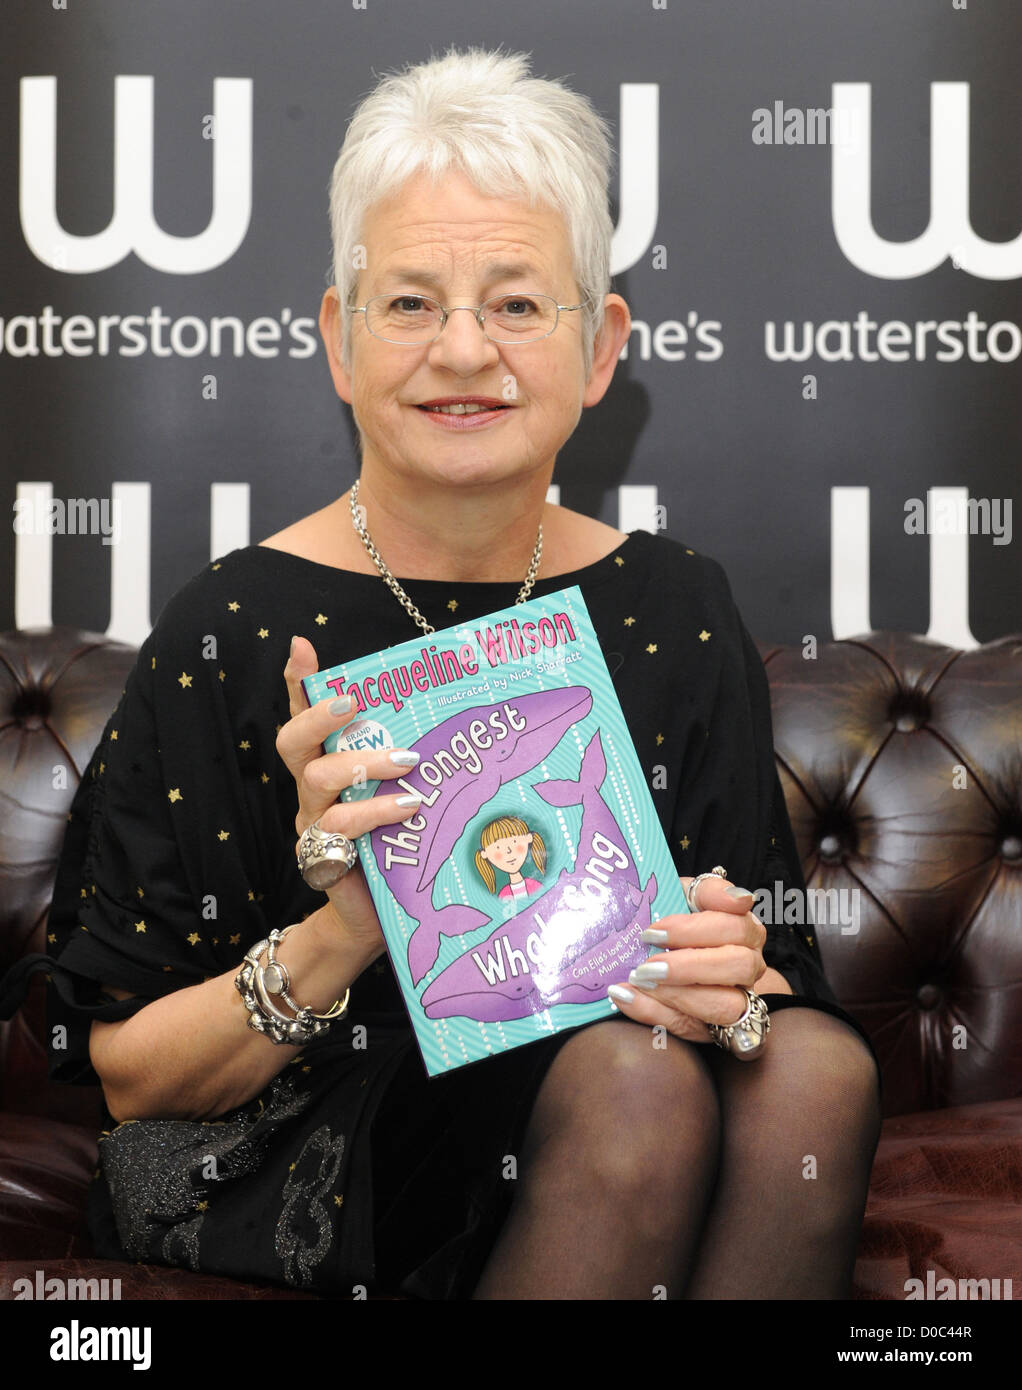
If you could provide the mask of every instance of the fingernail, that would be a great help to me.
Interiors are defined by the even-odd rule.
[[[662,980],[667,976],[669,969],[668,963],[663,961],[644,963],[632,970],[628,978],[630,984],[642,985]]]
[[[643,943],[661,945],[667,944],[668,940],[668,934],[666,930],[650,928],[646,928],[640,935],[640,939]]]
[[[744,888],[732,885],[727,888],[726,893],[733,898],[739,898],[745,896],[754,896],[750,891]]]
[[[396,801],[397,805],[401,807],[418,805],[422,800],[421,796],[415,795],[404,795],[398,797]]]
[[[626,1003],[630,1003],[634,1002],[635,996],[633,992],[620,985],[613,985],[609,987],[607,992],[612,1002],[616,1000]]]
[[[353,705],[353,698],[349,695],[345,695],[337,698],[329,703],[329,712],[336,715],[349,712]]]
[[[297,640],[297,635],[292,635],[289,651],[289,657],[294,657],[295,653],[295,644]]]
[[[412,751],[403,750],[401,751],[394,751],[389,754],[389,759],[394,765],[402,767],[410,767],[415,765],[419,761],[420,755]]]

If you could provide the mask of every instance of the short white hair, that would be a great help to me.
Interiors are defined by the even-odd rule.
[[[470,48],[460,53],[452,46],[444,55],[384,76],[355,110],[333,171],[329,188],[333,262],[329,275],[341,298],[341,358],[350,366],[352,313],[358,285],[357,253],[368,209],[421,171],[431,175],[435,185],[449,169],[465,175],[482,195],[545,204],[561,214],[566,227],[579,294],[585,379],[592,370],[594,344],[603,322],[603,298],[610,288],[610,251],[613,228],[608,205],[611,152],[610,127],[588,99],[556,81],[530,77],[529,54]]]

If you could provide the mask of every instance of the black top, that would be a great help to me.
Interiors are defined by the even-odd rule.
[[[322,669],[409,639],[418,629],[380,577],[330,567],[266,547],[249,546],[206,567],[171,599],[144,645],[74,799],[50,913],[51,954],[59,957],[50,994],[51,1022],[67,1025],[67,1047],[51,1056],[56,1079],[95,1082],[87,1051],[91,1018],[124,1019],[159,996],[236,968],[250,945],[321,906],[324,898],[304,885],[294,864],[297,787],[274,748],[277,731],[290,715],[283,673],[292,633],[310,638]],[[373,1280],[373,1220],[380,1231],[379,1184],[375,1207],[367,1133],[391,1081],[400,1074],[402,1096],[430,1096],[423,1123],[463,1115],[471,1095],[474,1126],[505,1154],[509,1124],[521,1124],[558,1039],[543,1040],[427,1083],[389,962],[384,956],[352,983],[350,1013],[248,1105],[210,1125],[148,1120],[118,1127],[101,1145],[103,1177],[95,1186],[93,1226],[105,1252],[332,1290]],[[636,530],[606,557],[582,569],[537,580],[535,596],[578,583],[586,601],[679,874],[696,874],[722,863],[731,881],[749,888],[805,887],[775,767],[766,674],[718,563],[676,541]],[[394,569],[413,602],[437,630],[515,602],[522,582],[459,583],[404,578]],[[765,961],[786,976],[798,998],[857,1024],[838,1009],[822,971],[812,927],[769,925]],[[433,1294],[454,1288],[452,1266],[436,1255],[446,1236],[462,1238],[473,1222],[451,1207],[448,1231],[434,1232],[400,1271],[420,1270],[404,1287]],[[252,1228],[253,1181],[258,1173],[265,1225]],[[133,998],[115,1003],[99,991],[100,982],[132,991]],[[370,1046],[352,1045],[358,1024],[368,1028]]]

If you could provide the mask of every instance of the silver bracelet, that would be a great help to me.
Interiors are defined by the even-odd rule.
[[[343,1000],[337,1000],[325,1014],[314,1014],[310,1008],[297,1006],[290,997],[290,979],[285,967],[275,957],[276,949],[295,923],[281,931],[273,930],[268,938],[257,943],[247,953],[234,982],[249,1012],[248,1026],[279,1044],[303,1045],[327,1030],[332,1022],[344,1017],[347,1012],[350,990],[346,991]],[[293,1019],[282,1012],[272,999],[274,995],[284,999],[294,1011]],[[269,951],[269,965],[264,968],[258,963],[264,951]]]

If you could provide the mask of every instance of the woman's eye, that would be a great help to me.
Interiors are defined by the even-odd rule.
[[[421,310],[424,306],[421,298],[413,296],[402,296],[391,301],[390,309],[398,308],[403,312],[415,312]]]

